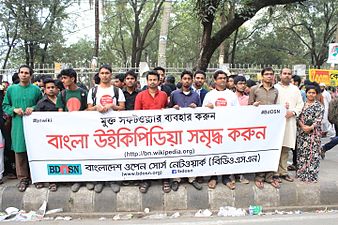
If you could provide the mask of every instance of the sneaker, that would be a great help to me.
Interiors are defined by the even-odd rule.
[[[86,183],[86,186],[88,190],[93,190],[95,186],[95,184],[91,182],[87,182],[89,183]]]
[[[96,185],[95,183],[94,191],[97,193],[101,193],[103,189],[103,184],[101,183],[97,183]]]
[[[198,190],[201,190],[202,189],[202,185],[195,180],[191,183],[192,185],[192,186]]]
[[[71,188],[72,192],[78,192],[81,186],[81,183],[74,183]]]
[[[110,186],[112,189],[114,193],[118,193],[120,190],[120,185],[116,182],[110,182]]]

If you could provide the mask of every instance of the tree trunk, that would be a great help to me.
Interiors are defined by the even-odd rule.
[[[29,58],[30,60],[29,53],[29,49],[27,41],[24,42],[25,52],[25,57],[26,65],[29,65]]]
[[[42,53],[41,58],[41,64],[43,65],[45,62],[45,60],[47,52],[48,47],[48,43],[45,43]]]
[[[225,43],[224,41],[220,44],[219,49],[219,65],[221,66],[225,61]],[[221,26],[224,26],[226,22],[225,17],[225,12],[223,11],[220,16],[221,16]]]
[[[235,57],[237,45],[238,32],[239,30],[238,28],[235,32],[234,37],[232,49],[231,54],[231,58],[230,62],[233,66],[235,63]]]
[[[95,0],[95,47],[94,56],[98,58],[99,54],[99,0]]]
[[[32,67],[30,68],[34,68],[34,64],[35,52],[35,44],[31,43],[28,45],[29,49],[29,63],[28,65]]]
[[[171,8],[172,10],[171,3],[172,5],[171,1],[165,1],[164,4],[163,16],[162,17],[160,33],[159,42],[158,61],[158,66],[166,67],[166,48],[167,42],[168,30],[170,18]]]
[[[306,1],[304,0],[254,0],[250,1],[246,1],[244,7],[248,8],[241,13],[235,15],[234,18],[227,21],[226,25],[221,27],[211,38],[211,32],[213,24],[213,20],[208,19],[208,22],[202,21],[203,29],[202,43],[202,47],[200,50],[200,54],[197,62],[196,67],[203,70],[206,70],[213,54],[220,44],[226,39],[234,32],[245,22],[249,20],[261,9],[268,6],[280,5],[292,3]],[[205,15],[209,17],[211,15]]]

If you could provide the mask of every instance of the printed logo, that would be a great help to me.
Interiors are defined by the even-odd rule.
[[[177,174],[177,170],[172,170],[172,174]]]
[[[100,100],[100,104],[103,106],[105,106],[105,105],[114,103],[113,100],[112,96],[108,95],[103,95]]]
[[[48,175],[82,175],[81,164],[47,164]]]
[[[227,106],[227,100],[224,98],[218,98],[215,103],[215,105],[219,107],[220,106]]]
[[[67,106],[68,111],[70,112],[75,111],[79,111],[81,107],[81,102],[78,98],[74,97],[72,97],[68,99],[66,104]]]

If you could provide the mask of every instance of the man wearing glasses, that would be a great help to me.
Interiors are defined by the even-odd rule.
[[[252,87],[249,95],[249,105],[255,105],[253,106],[264,105],[269,105],[277,103],[278,94],[278,90],[274,86],[275,77],[274,76],[274,71],[270,66],[261,70],[262,80],[261,84],[256,85]],[[264,189],[264,181],[271,184],[274,187],[278,189],[280,187],[278,174],[275,172],[260,172],[256,173],[255,180],[255,185],[260,189]]]

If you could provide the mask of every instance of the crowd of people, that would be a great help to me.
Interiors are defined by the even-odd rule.
[[[303,81],[298,75],[292,75],[292,70],[284,67],[277,78],[274,70],[270,67],[264,68],[261,72],[262,80],[257,83],[252,80],[248,80],[242,75],[235,75],[219,70],[213,73],[213,81],[207,85],[207,76],[205,72],[200,70],[193,72],[185,70],[181,73],[179,82],[175,85],[175,77],[171,76],[166,77],[166,70],[159,66],[145,73],[147,84],[141,89],[136,72],[132,70],[113,76],[111,67],[107,65],[101,66],[93,78],[94,86],[88,90],[77,82],[77,72],[73,69],[63,69],[56,79],[46,76],[33,79],[33,71],[28,65],[24,65],[19,68],[18,73],[13,75],[13,85],[6,84],[1,92],[3,100],[0,121],[2,134],[5,139],[5,158],[3,155],[4,151],[0,151],[0,182],[2,182],[2,176],[5,172],[9,178],[15,178],[19,179],[18,190],[22,192],[30,185],[30,173],[23,128],[23,116],[28,116],[35,111],[96,111],[103,113],[110,111],[137,110],[151,110],[169,108],[178,109],[188,107],[192,108],[201,107],[206,107],[210,108],[253,105],[252,106],[279,104],[286,108],[286,119],[285,132],[277,171],[259,172],[255,174],[254,183],[259,189],[263,189],[266,182],[278,189],[283,181],[293,182],[294,178],[287,171],[296,170],[296,179],[305,182],[318,182],[320,157],[325,158],[325,152],[333,148],[338,142],[338,99],[335,95],[328,92],[325,84],[319,84],[315,82]],[[211,176],[208,181],[208,187],[214,190],[220,177],[222,183],[232,190],[236,188],[236,180],[247,185],[250,181],[245,174],[225,174],[221,176]],[[90,190],[100,193],[106,183],[102,182],[93,182],[79,183],[72,183],[71,191],[77,192],[83,184]],[[178,190],[181,182],[182,178],[162,179],[162,188],[165,193]],[[151,184],[151,180],[142,180],[132,182],[139,187],[140,192],[146,193]],[[112,181],[107,183],[115,193],[120,192],[120,185],[130,185],[128,181]],[[202,189],[203,177],[189,177],[188,182],[198,190]],[[322,145],[321,138],[327,134],[333,124],[336,134],[329,143]],[[58,184],[52,182],[48,184],[51,191],[57,191]],[[293,152],[293,163],[288,165],[289,152]],[[45,183],[34,183],[36,188],[43,188]]]

